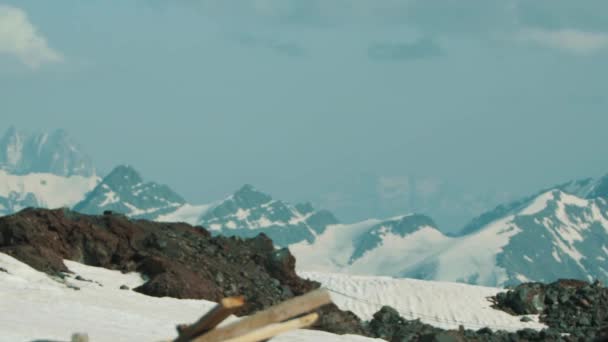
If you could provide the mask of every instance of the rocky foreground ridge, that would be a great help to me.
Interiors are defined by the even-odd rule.
[[[69,210],[26,209],[16,214],[0,218],[0,253],[6,253],[53,277],[62,277],[69,271],[63,263],[64,259],[126,272],[137,271],[149,279],[145,284],[133,290],[150,296],[201,299],[216,301],[226,296],[241,294],[246,296],[248,305],[236,314],[246,315],[287,299],[318,288],[321,284],[299,278],[295,272],[295,259],[287,249],[275,249],[271,240],[262,234],[250,239],[231,237],[213,236],[203,228],[180,223],[164,223],[130,219],[124,216],[110,213],[94,216],[80,214]],[[580,289],[592,289],[583,302],[576,296],[561,306],[562,291],[557,289],[558,305],[534,306],[547,317],[546,322],[551,328],[541,332],[526,330],[515,333],[495,332],[484,329],[477,331],[446,331],[416,321],[409,321],[399,317],[396,311],[388,307],[382,308],[370,322],[363,322],[351,312],[342,311],[333,305],[322,308],[321,319],[316,328],[339,334],[349,333],[381,338],[390,341],[538,341],[544,340],[579,341],[606,341],[606,290],[600,285],[580,282]],[[589,314],[589,325],[582,330],[573,330],[571,315]],[[508,308],[513,293],[497,296],[497,307],[517,313],[521,313]],[[554,300],[553,292],[546,290],[542,302]],[[538,301],[538,297],[523,295],[524,299]]]

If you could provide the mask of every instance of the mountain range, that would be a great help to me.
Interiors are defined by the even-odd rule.
[[[0,142],[0,215],[7,215],[29,206],[54,208],[64,206],[88,214],[99,214],[109,211],[126,215],[132,218],[162,221],[180,221],[205,227],[213,234],[244,237],[265,233],[279,246],[288,247],[296,257],[299,271],[325,271],[462,282],[485,285],[502,286],[529,281],[549,282],[559,278],[571,278],[608,281],[608,177],[572,181],[533,193],[518,200],[498,206],[473,219],[457,234],[444,234],[430,217],[416,213],[384,219],[372,219],[352,224],[343,224],[329,211],[315,209],[310,203],[292,204],[272,197],[250,185],[245,185],[224,199],[208,204],[190,204],[167,185],[146,181],[132,166],[118,166],[102,179],[97,176],[90,160],[64,131],[27,136],[11,127]]]

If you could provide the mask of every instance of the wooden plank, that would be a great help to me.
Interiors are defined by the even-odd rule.
[[[240,296],[238,297],[230,297],[222,299],[215,307],[199,319],[196,323],[189,325],[181,325],[177,327],[180,336],[174,342],[184,342],[189,341],[201,335],[214,328],[245,304],[244,297]]]
[[[326,290],[315,290],[304,295],[290,299],[265,310],[223,327],[217,328],[208,332],[208,333],[193,340],[195,342],[218,342],[227,340],[241,336],[273,323],[278,323],[302,314],[307,313],[331,302],[331,298],[329,294]]]
[[[307,315],[281,323],[275,323],[264,327],[241,336],[224,341],[225,342],[254,342],[263,341],[289,331],[309,327],[315,323],[320,316],[316,313],[312,313]]]

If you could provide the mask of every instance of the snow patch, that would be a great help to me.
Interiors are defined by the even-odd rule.
[[[460,324],[469,329],[477,330],[483,327],[488,327],[494,330],[516,331],[520,329],[529,328],[539,330],[545,328],[543,324],[538,323],[538,316],[531,316],[536,322],[525,323],[520,321],[520,317],[510,315],[502,311],[493,309],[487,298],[505,290],[502,289],[462,284],[427,281],[408,279],[396,279],[388,277],[352,276],[341,274],[329,274],[314,272],[299,272],[300,276],[320,282],[322,286],[330,290],[333,301],[343,310],[350,310],[364,320],[369,320],[384,305],[389,305],[393,307],[406,319],[419,319],[425,323],[445,329],[458,329]]]
[[[113,203],[117,203],[119,200],[119,196],[113,191],[109,191],[105,193],[104,194],[105,198],[104,199],[100,204],[99,206],[102,207]]]
[[[330,272],[339,271],[346,267],[351,256],[354,251],[354,247],[353,242],[356,237],[370,229],[381,221],[376,219],[372,219],[354,224],[343,224],[329,225],[323,233],[318,235],[314,243],[310,243],[305,241],[289,246],[289,249],[296,258],[296,267],[300,270]]]
[[[437,274],[435,279],[445,281],[461,281],[473,277],[477,278],[477,282],[481,284],[501,284],[508,279],[506,271],[496,265],[496,257],[509,242],[511,238],[523,231],[512,222],[514,216],[508,216],[505,218],[492,223],[482,230],[472,235],[456,239],[455,243],[437,257],[439,261]]]
[[[8,197],[12,192],[24,196],[29,193],[34,194],[39,203],[44,206],[51,209],[63,207],[71,207],[82,200],[88,192],[92,190],[100,182],[100,178],[96,176],[90,177],[76,176],[64,177],[47,173],[33,173],[25,175],[14,175],[9,173],[4,170],[0,170],[0,197]]]
[[[203,300],[182,300],[168,297],[160,298],[147,296],[130,290],[120,290],[120,285],[126,285],[132,288],[140,285],[144,282],[138,273],[123,274],[119,271],[115,271],[83,265],[70,261],[63,261],[69,269],[79,275],[94,282],[76,281],[72,275],[66,282],[81,288],[76,291],[19,261],[5,254],[0,253],[0,266],[6,269],[8,273],[0,272],[0,328],[1,334],[0,341],[65,340],[74,332],[86,332],[92,341],[126,341],[153,341],[176,337],[175,325],[194,322],[213,307],[215,303]],[[276,337],[272,341],[281,342],[315,342],[380,341],[359,336],[347,335],[341,336],[313,330],[297,330]],[[226,322],[232,322],[237,318],[230,316]],[[37,322],[34,330],[31,322]]]
[[[523,215],[532,215],[536,214],[540,212],[546,208],[549,201],[554,200],[554,191],[549,191],[535,198],[533,202],[527,207],[518,214]]]
[[[250,213],[250,210],[246,210],[241,208],[239,208],[236,213],[236,216],[239,221],[241,221],[245,220],[249,217]]]
[[[209,204],[205,205],[198,205],[184,204],[179,207],[174,211],[170,213],[157,217],[155,221],[164,222],[184,222],[193,225],[199,224],[198,223],[199,218],[206,212],[207,212],[212,205]]]
[[[553,247],[552,255],[553,257],[557,262],[562,263],[562,261],[556,249],[554,248]]]
[[[375,270],[375,275],[397,275],[403,273],[422,262],[430,256],[442,251],[451,240],[433,227],[424,226],[415,232],[405,236],[401,236],[397,234],[389,233],[387,227],[381,233],[381,247],[376,248],[366,252],[363,256],[354,261],[352,265],[348,267],[347,272],[351,274],[365,274],[371,269]]]

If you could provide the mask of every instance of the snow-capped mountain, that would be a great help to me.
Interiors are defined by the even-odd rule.
[[[106,211],[121,213],[134,218],[156,219],[160,216],[173,213],[187,203],[185,200],[167,186],[152,182],[145,182],[138,172],[133,167],[123,165],[117,167],[107,176],[80,202],[74,206],[74,210],[88,214],[100,214]]]
[[[515,214],[531,203],[537,197],[552,190],[559,190],[565,193],[573,195],[582,198],[608,197],[608,175],[598,179],[588,178],[579,180],[571,181],[542,190],[534,194],[514,201],[509,203],[500,205],[493,209],[486,212],[475,218],[470,222],[461,230],[460,235],[465,235],[477,231],[492,222],[509,215]]]
[[[436,228],[434,223],[429,217],[418,214],[413,214],[383,220],[373,219],[354,224],[338,224],[330,226],[312,242],[305,241],[292,245],[288,248],[296,257],[298,269],[304,271],[343,272],[358,274],[367,274],[391,276],[398,276],[403,270],[415,265],[438,249],[445,242],[450,240]]]
[[[79,147],[63,130],[58,130],[51,133],[28,135],[21,133],[11,126],[0,140],[0,216],[11,214],[26,207],[43,207],[47,208],[70,207],[84,198],[85,194],[94,188],[99,181],[89,157]]]
[[[93,177],[96,173],[91,160],[82,150],[78,144],[63,130],[56,130],[50,133],[44,133],[29,135],[20,132],[15,128],[11,126],[0,140],[0,168],[12,174],[23,175],[33,173],[46,173],[66,177],[74,176]]]
[[[441,258],[424,266],[438,279],[450,279],[485,284],[504,284],[517,283],[529,280],[540,281],[551,281],[558,278],[595,279],[608,280],[608,269],[606,262],[608,255],[608,206],[605,198],[584,199],[555,188],[520,203],[519,207],[512,209],[470,234],[457,238],[448,250],[442,252]],[[458,263],[481,265],[478,272],[463,269],[458,275],[454,272]]]
[[[462,282],[484,285],[500,286],[529,281],[553,281],[559,278],[569,278],[608,281],[608,201],[601,197],[586,199],[561,191],[566,187],[561,187],[500,207],[476,219],[469,227],[475,227],[456,237],[446,236],[432,226],[432,221],[418,218],[404,229],[394,229],[395,225],[402,226],[415,215],[380,222],[373,220],[353,225],[332,225],[312,243],[304,242],[289,247],[298,260],[298,268],[303,271],[337,271],[358,274],[372,274],[433,280]],[[577,182],[579,194],[594,194],[604,181]]]
[[[246,185],[209,210],[201,216],[199,223],[215,233],[233,236],[252,237],[262,232],[269,236],[278,246],[284,246],[302,241],[313,241],[317,235],[323,233],[327,226],[338,222],[336,218],[329,212],[325,210],[316,211],[310,203],[293,205],[279,200],[274,200],[271,196],[256,190],[252,185]]]

